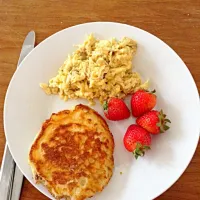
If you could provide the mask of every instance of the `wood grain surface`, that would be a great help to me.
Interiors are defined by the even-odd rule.
[[[180,56],[186,64],[193,76],[199,91],[200,89],[200,0],[120,0],[89,0],[85,1],[79,0],[74,1],[70,0],[16,0],[0,0],[0,113],[0,164],[3,155],[5,140],[3,125],[3,107],[5,94],[10,80],[15,70],[23,41],[27,33],[31,30],[36,31],[36,42],[37,44],[54,33],[60,30],[77,24],[94,21],[111,21],[125,23],[141,28],[155,35],[164,41],[174,49]],[[179,180],[167,191],[156,199],[169,200],[167,199],[196,200],[200,200],[200,143],[196,152],[189,166]],[[33,187],[26,179],[24,182],[20,200],[45,200],[47,198]]]

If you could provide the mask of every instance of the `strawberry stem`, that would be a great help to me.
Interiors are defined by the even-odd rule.
[[[146,91],[148,93],[155,94],[156,92],[155,88],[154,90],[151,91],[147,90],[143,90]]]
[[[140,143],[138,142],[136,145],[136,147],[134,151],[133,150],[133,154],[137,160],[139,156],[143,157],[145,155],[145,151],[150,149],[150,147],[145,145],[144,146]]]
[[[167,123],[171,123],[171,121],[170,120],[166,118],[166,114],[163,113],[163,110],[161,110],[158,115],[159,121],[156,125],[160,128],[160,133],[163,133],[170,128],[167,124]]]
[[[156,92],[155,88],[154,90],[149,93],[155,94]]]
[[[106,101],[104,101],[103,105],[103,109],[106,110],[108,109],[108,102]]]

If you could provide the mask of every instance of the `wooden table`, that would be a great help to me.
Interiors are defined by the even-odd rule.
[[[19,1],[15,0],[0,0],[0,113],[0,162],[3,154],[5,139],[3,127],[3,116],[2,118],[4,98],[8,84],[15,70],[24,37],[31,30],[35,30],[37,36],[36,41],[37,44],[49,36],[58,31],[76,24],[94,21],[111,21],[125,23],[141,28],[159,37],[174,49],[180,56],[186,64],[191,72],[194,78],[199,91],[200,89],[200,0],[131,0],[127,1],[123,0],[100,0],[102,1],[92,0],[84,1],[80,0],[74,1],[70,0],[66,1],[52,0],[28,0],[30,1],[23,0]],[[167,191],[156,199],[169,200],[167,199],[196,200],[200,200],[200,143],[196,152],[188,168],[177,182]],[[21,200],[44,200],[48,199],[38,191],[25,179],[21,195]]]

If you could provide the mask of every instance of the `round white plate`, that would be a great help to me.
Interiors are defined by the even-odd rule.
[[[91,200],[129,200],[133,198],[139,200],[149,200],[158,196],[169,188],[181,175],[189,164],[194,153],[199,139],[200,123],[200,108],[198,91],[191,75],[184,63],[172,49],[163,42],[154,36],[140,29],[127,25],[117,23],[103,22],[97,22],[78,25],[61,31],[48,38],[36,47],[25,59],[15,73],[10,83],[6,97],[4,111],[4,122],[6,137],[8,144],[14,159],[21,170],[28,180],[38,189],[47,196],[53,199],[46,189],[42,186],[34,183],[28,161],[28,157],[29,149],[44,120],[50,117],[51,113],[70,108],[79,103],[87,104],[87,102],[80,99],[64,102],[57,96],[48,96],[39,88],[39,83],[46,82],[55,75],[69,53],[72,53],[75,49],[74,45],[82,43],[88,34],[92,33],[100,39],[108,39],[115,37],[119,39],[125,36],[135,39],[138,44],[138,51],[134,61],[135,70],[141,74],[144,79],[149,78],[151,82],[151,88],[156,88],[158,99],[158,109],[162,108],[168,115],[172,122],[170,130],[163,134],[153,137],[152,148],[143,158],[140,158],[136,161],[132,155],[126,151],[123,145],[123,136],[128,126],[134,122],[133,117],[128,120],[116,122],[111,122],[107,121],[115,138],[115,151],[114,155],[115,163],[115,167],[113,177],[105,189],[100,193],[94,196]],[[103,115],[102,108],[98,103],[94,109]]]

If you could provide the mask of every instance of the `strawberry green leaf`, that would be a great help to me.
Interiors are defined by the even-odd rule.
[[[145,150],[149,150],[152,149],[148,146],[144,145],[143,147]]]
[[[170,127],[166,125],[164,125],[164,130],[168,130]]]
[[[166,122],[170,123],[172,122],[168,119],[165,119]]]
[[[161,127],[161,122],[158,122],[156,125],[159,127]]]
[[[108,109],[108,102],[106,101],[104,101],[103,105],[103,109],[106,110]]]
[[[171,121],[170,120],[166,118],[166,114],[163,113],[163,109],[162,111],[161,109],[158,115],[159,122],[156,124],[160,129],[160,133],[163,133],[170,128],[167,124],[167,123],[171,123]]]
[[[154,90],[149,93],[155,94],[156,92],[155,88]]]
[[[136,145],[136,147],[134,151],[133,150],[133,154],[137,160],[139,156],[142,157],[145,155],[145,150],[149,150],[151,148],[148,146],[144,145],[144,146],[140,143],[138,142]]]

